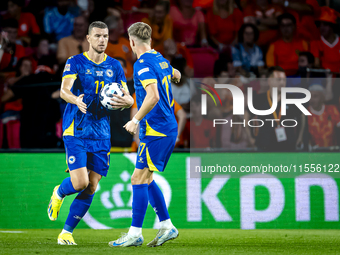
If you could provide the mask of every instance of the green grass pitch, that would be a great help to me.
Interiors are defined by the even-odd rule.
[[[160,247],[150,248],[145,245],[155,237],[157,230],[143,229],[144,243],[141,247],[117,248],[112,248],[108,246],[108,242],[117,238],[127,229],[97,230],[87,230],[77,229],[73,234],[78,246],[63,246],[57,245],[57,236],[61,230],[21,230],[21,233],[6,233],[6,230],[0,230],[0,254],[108,254],[173,254],[177,255],[186,254],[290,254],[340,254],[340,230],[232,230],[210,229],[179,229],[180,235],[177,239],[168,242]]]

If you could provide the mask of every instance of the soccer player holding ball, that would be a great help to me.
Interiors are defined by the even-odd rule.
[[[57,219],[64,197],[72,194],[78,193],[71,205],[68,217],[62,231],[58,237],[58,244],[65,245],[76,245],[72,235],[74,229],[89,209],[98,184],[102,177],[107,175],[110,159],[110,122],[108,110],[104,108],[100,102],[99,95],[101,89],[105,84],[120,83],[123,87],[124,96],[114,96],[111,106],[118,108],[129,107],[135,102],[128,92],[125,75],[120,62],[108,56],[104,52],[108,43],[108,28],[104,22],[96,21],[90,24],[87,37],[89,44],[89,51],[70,57],[67,61],[64,69],[60,95],[67,103],[63,119],[63,136],[66,152],[66,156],[70,177],[63,180],[61,184],[55,187],[48,208],[48,216],[53,222]]]
[[[131,48],[138,58],[134,65],[134,79],[138,111],[131,121],[125,124],[124,128],[131,134],[135,134],[138,126],[140,123],[140,132],[139,130],[140,141],[135,169],[131,179],[133,190],[132,215],[132,223],[128,233],[117,240],[109,242],[110,247],[118,247],[141,246],[144,240],[142,234],[142,225],[149,201],[159,218],[161,227],[156,236],[148,245],[152,247],[161,245],[165,242],[174,239],[178,237],[178,231],[173,225],[170,219],[163,195],[161,191],[153,179],[153,171],[163,172],[166,166],[175,145],[177,136],[177,124],[174,113],[174,101],[171,88],[171,81],[179,82],[181,75],[179,71],[171,67],[170,63],[159,53],[151,49],[151,27],[143,22],[137,22],[129,27],[128,31]]]

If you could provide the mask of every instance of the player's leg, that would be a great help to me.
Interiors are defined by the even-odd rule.
[[[171,221],[162,191],[160,189],[154,180],[152,174],[148,181],[148,191],[149,201],[151,205],[154,209],[159,219],[160,223],[160,228],[155,238],[147,245],[150,247],[157,246],[161,245],[167,241],[174,239],[178,237],[178,230],[174,226]],[[153,164],[153,166],[149,164],[154,171],[162,172],[165,168],[173,150],[175,143],[176,138],[170,137],[165,137],[156,142],[149,144],[150,149],[148,151],[149,157]]]
[[[89,182],[88,172],[86,167],[80,167],[82,168],[75,169],[70,171],[70,177],[65,178],[57,190],[57,195],[62,199],[66,196],[71,195],[78,192],[83,190],[88,186]]]
[[[149,201],[151,206],[152,206],[156,213],[159,219],[160,223],[160,228],[167,229],[173,227],[168,211],[162,191],[161,191],[156,182],[152,179],[150,181],[149,179],[148,191]]]
[[[74,229],[78,224],[82,217],[85,215],[89,208],[91,204],[98,184],[102,177],[102,176],[95,172],[91,170],[90,170],[88,175],[89,183],[87,187],[78,193],[78,194],[75,198],[70,207],[70,211],[67,219],[65,223],[64,230],[70,233],[72,233]]]
[[[177,238],[179,234],[178,231],[172,223],[165,203],[164,197],[161,191],[156,183],[152,180],[149,185],[149,190],[148,188],[149,196],[149,201],[151,205],[154,209],[160,221],[160,228],[155,238],[151,242],[146,245],[152,247],[159,246],[168,241]]]
[[[148,138],[141,140],[137,156],[136,168],[131,178],[132,188],[133,186],[132,223],[128,233],[124,236],[117,240],[110,242],[109,245],[114,247],[119,246],[125,246],[123,247],[141,245],[142,241],[138,243],[138,240],[142,239],[142,225],[148,204],[149,196],[149,192],[148,188],[153,179],[153,171],[163,171],[174,147],[175,142],[175,138],[169,137],[163,138]],[[160,190],[154,183],[151,188],[153,205],[157,207],[161,212],[159,217],[163,220],[164,226],[161,231],[166,233],[165,238],[161,239],[162,243],[158,242],[155,245],[159,245],[178,236],[178,232],[176,228],[174,228],[169,217],[162,192]],[[175,232],[167,233],[174,229]]]
[[[69,214],[66,221],[63,229],[58,238],[58,244],[65,245],[76,245],[73,239],[72,235],[73,231],[80,221],[84,216],[88,210],[92,202],[98,184],[102,177],[101,175],[91,170],[90,169],[88,177],[89,181],[88,186],[79,193],[71,204]]]
[[[152,174],[152,173],[148,168],[140,169],[136,168],[131,178],[131,182],[133,190],[132,211],[132,223],[128,233],[116,240],[109,242],[109,246],[114,247],[122,247],[139,246],[143,244],[144,239],[142,235],[142,227],[148,204],[148,181]]]
[[[70,211],[63,230],[61,234],[67,235],[68,237],[72,237],[73,231],[88,210],[91,204],[96,190],[99,182],[101,180],[102,176],[106,176],[109,168],[110,154],[111,143],[109,139],[105,140],[92,140],[88,139],[84,141],[84,146],[86,153],[86,169],[90,169],[88,175],[88,184],[85,189],[80,192],[71,204]],[[59,244],[69,244],[67,241],[59,243],[59,239],[58,241]]]
[[[148,196],[148,181],[152,176],[153,172],[149,171],[149,168],[140,169],[136,168],[131,178],[131,182],[133,191],[132,210],[132,221],[131,226],[129,230],[129,234],[134,237],[139,237],[142,233],[142,227],[147,208],[149,199]]]
[[[85,148],[82,140],[71,136],[66,136],[64,140],[66,152],[66,158],[69,170],[70,170],[70,177],[65,178],[62,183],[54,188],[53,192],[48,208],[48,215],[50,220],[54,221],[57,219],[64,197],[78,192],[84,189],[88,186],[89,181],[88,176],[86,165],[87,157]]]
[[[85,166],[81,168],[75,169],[71,171],[70,172],[70,177],[65,178],[62,183],[54,188],[50,202],[48,208],[48,213],[49,219],[53,221],[57,220],[63,200],[65,196],[71,195],[80,191],[87,187],[89,181],[88,180],[87,170]]]

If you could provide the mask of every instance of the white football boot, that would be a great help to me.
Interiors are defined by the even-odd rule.
[[[166,242],[177,238],[179,235],[179,233],[177,229],[173,226],[172,228],[168,229],[159,229],[159,230],[156,236],[151,242],[146,245],[149,247],[153,247],[160,246]]]
[[[124,233],[119,239],[109,242],[109,246],[112,247],[125,247],[136,246],[140,246],[143,244],[144,240],[144,239],[141,233],[138,237],[133,237],[127,233]]]

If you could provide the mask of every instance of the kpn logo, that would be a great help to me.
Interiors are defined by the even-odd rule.
[[[126,169],[117,174],[110,170],[107,177],[102,179],[98,186],[93,202],[89,211],[83,218],[84,222],[90,227],[94,229],[126,228],[130,226],[132,217],[132,194],[131,175]],[[154,179],[163,192],[167,205],[170,205],[171,199],[171,187],[166,179],[154,172]],[[159,221],[152,207],[149,205],[143,226],[150,228],[159,228]]]

